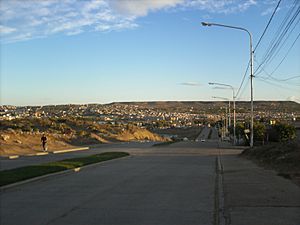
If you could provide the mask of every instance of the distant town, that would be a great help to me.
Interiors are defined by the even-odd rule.
[[[104,104],[81,104],[34,106],[12,106],[4,105],[0,106],[0,120],[11,120],[21,118],[53,118],[76,117],[96,117],[100,124],[113,124],[117,123],[122,124],[134,123],[139,126],[144,126],[155,125],[163,127],[176,127],[191,126],[213,121],[218,121],[225,117],[225,113],[228,117],[228,102],[200,102],[197,101],[193,102],[131,102]],[[256,120],[274,120],[295,121],[300,119],[300,104],[289,101],[262,101],[260,102],[255,102],[255,106],[254,111]],[[249,102],[236,102],[236,117],[237,121],[243,121],[248,119],[250,115],[250,106]],[[230,111],[232,118],[233,116],[232,101]]]

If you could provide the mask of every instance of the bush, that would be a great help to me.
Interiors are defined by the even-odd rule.
[[[264,139],[266,132],[266,128],[264,124],[262,123],[256,122],[256,124],[255,122],[253,126],[254,134],[254,141],[264,141]]]
[[[292,140],[296,138],[296,130],[294,126],[288,124],[278,123],[280,124],[276,124],[273,126],[276,131],[278,135],[278,141],[282,142],[286,142],[290,140]]]

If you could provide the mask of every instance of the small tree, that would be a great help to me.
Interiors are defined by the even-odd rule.
[[[278,123],[280,124],[275,124],[274,127],[278,134],[278,137],[280,142],[284,142],[295,139],[296,137],[296,130],[294,126],[288,124]]]
[[[257,141],[264,141],[265,134],[266,132],[266,128],[264,124],[262,123],[257,122],[253,124],[255,125],[253,127],[254,133],[254,140]]]

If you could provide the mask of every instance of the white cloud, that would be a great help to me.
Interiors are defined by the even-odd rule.
[[[184,83],[180,83],[180,85],[189,86],[201,86],[201,84],[197,82],[182,82]]]
[[[1,25],[0,26],[0,33],[3,34],[8,34],[16,31],[16,29],[14,28]]]
[[[167,8],[175,7],[177,5],[181,3],[184,3],[184,0],[140,0],[136,1],[128,0],[121,0],[123,1],[117,0],[110,0],[110,5],[122,14],[134,16],[143,16],[147,15],[149,11],[153,11],[162,9]]]
[[[257,4],[258,3],[254,0],[193,0],[189,1],[186,1],[185,4],[187,6],[197,8],[206,11],[210,13],[222,13],[227,14],[239,12],[242,12],[246,10],[250,7]]]
[[[245,11],[250,7],[258,3],[254,0],[83,0],[85,1],[77,0],[12,0],[2,1],[1,0],[0,14],[1,24],[0,22],[1,41],[8,42],[19,41],[23,36],[25,41],[31,38],[44,37],[55,34],[66,35],[74,35],[85,32],[100,32],[117,31],[127,29],[134,29],[138,27],[137,18],[145,16],[150,13],[160,10],[172,10],[173,11],[193,8],[202,11],[204,15],[208,16],[212,13],[221,13],[226,14]]]
[[[67,32],[67,35],[70,36],[79,34],[83,32],[84,31],[79,29],[77,30],[73,30],[69,32]]]

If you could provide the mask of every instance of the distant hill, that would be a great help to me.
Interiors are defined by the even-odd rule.
[[[130,105],[137,106],[143,108],[149,108],[165,110],[180,111],[186,111],[191,109],[197,111],[211,113],[219,111],[221,107],[224,107],[228,105],[228,101],[153,101],[149,102],[116,102],[108,104],[112,106],[115,105]],[[254,101],[254,111],[261,111],[284,112],[296,112],[300,113],[300,104],[296,102],[290,101]],[[250,101],[236,101],[236,109],[240,111],[250,111]]]
[[[51,112],[55,113],[56,112],[69,111],[71,110],[75,112],[85,112],[85,115],[87,115],[91,112],[96,109],[101,110],[104,108],[113,108],[128,106],[137,107],[141,109],[151,109],[159,111],[182,112],[190,112],[203,113],[216,114],[224,111],[224,107],[228,107],[228,101],[149,101],[147,102],[115,102],[107,104],[73,104],[57,105],[35,106],[26,106],[22,107],[8,106],[0,106],[0,112],[3,107],[15,108],[15,110],[26,109],[30,108],[33,110],[37,110]],[[290,101],[254,101],[254,111],[257,112],[284,113],[293,113],[300,114],[300,104],[296,102]],[[236,101],[236,108],[237,112],[241,113],[250,111],[250,101]],[[231,108],[233,103],[231,101]]]

